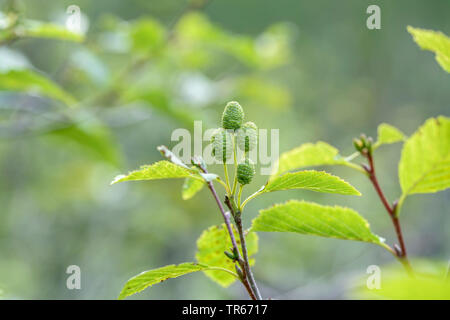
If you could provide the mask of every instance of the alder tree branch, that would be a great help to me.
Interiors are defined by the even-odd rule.
[[[404,266],[408,272],[408,273],[412,275],[413,271],[407,255],[406,245],[405,244],[401,227],[398,215],[396,214],[397,206],[397,201],[392,204],[389,203],[380,186],[376,175],[372,151],[370,149],[360,153],[368,160],[368,166],[364,164],[362,166],[367,173],[370,180],[379,197],[390,217],[394,226],[395,231],[398,240],[399,246],[394,245],[395,252],[394,250],[395,255]]]

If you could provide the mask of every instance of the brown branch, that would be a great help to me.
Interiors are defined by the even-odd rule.
[[[400,248],[396,247],[395,253],[396,255],[405,267],[410,274],[412,274],[412,268],[409,261],[407,256],[407,252],[399,219],[396,213],[397,203],[391,204],[389,203],[380,186],[375,171],[373,156],[371,150],[366,152],[362,152],[362,155],[366,157],[370,166],[363,165],[364,170],[368,173],[368,176],[386,210],[391,218],[400,247]]]
[[[240,275],[241,281],[246,289],[249,295],[253,300],[257,300],[257,298],[252,290],[248,280],[245,263],[241,256],[232,227],[230,219],[230,212],[225,210],[219,198],[212,182],[207,180],[208,189],[209,188],[221,212],[231,240],[233,248],[233,251],[236,257],[236,261],[240,266],[243,272],[242,278]],[[206,168],[200,165],[199,168],[204,172],[202,173],[208,174]],[[242,238],[241,241],[242,244]]]

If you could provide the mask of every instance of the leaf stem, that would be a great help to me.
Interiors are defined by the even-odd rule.
[[[233,146],[234,164],[234,178],[232,191],[230,196],[234,196],[236,191],[237,183],[237,168],[238,164],[237,162],[236,141],[236,137],[233,133]]]
[[[373,156],[371,150],[367,151],[369,152],[361,153],[368,159],[369,166],[363,165],[364,170],[367,172],[369,178],[386,210],[391,218],[400,247],[399,250],[395,250],[395,255],[404,266],[408,273],[412,275],[413,271],[410,263],[407,256],[407,252],[404,240],[400,223],[398,215],[396,213],[397,207],[397,203],[391,204],[389,203],[380,186],[375,171]]]

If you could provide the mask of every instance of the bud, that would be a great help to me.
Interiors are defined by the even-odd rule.
[[[237,179],[239,183],[243,185],[248,184],[250,183],[255,173],[255,167],[253,163],[250,159],[246,159],[238,165],[237,170]]]
[[[241,150],[247,152],[252,150],[256,147],[257,143],[258,134],[257,127],[253,122],[247,122],[238,130],[237,137],[237,142],[240,149]]]
[[[213,152],[212,150],[213,155],[216,159],[225,163],[231,156],[232,151],[233,151],[231,134],[226,130],[219,128],[212,136],[211,140],[213,147]]]
[[[236,256],[228,251],[224,251],[224,254],[230,259],[234,261],[236,260]]]
[[[238,102],[232,101],[227,104],[224,110],[222,117],[222,127],[225,129],[230,129],[235,130],[240,128],[242,124],[244,117],[244,113],[243,109]]]

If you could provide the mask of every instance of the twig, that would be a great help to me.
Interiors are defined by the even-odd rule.
[[[374,187],[379,197],[390,217],[394,226],[395,232],[397,236],[400,247],[395,250],[395,255],[405,267],[409,274],[413,274],[412,268],[407,256],[407,252],[405,244],[399,219],[396,213],[397,207],[397,202],[392,205],[388,202],[380,186],[376,175],[372,152],[371,150],[361,153],[368,159],[369,166],[363,165],[364,170],[368,173],[368,176]]]
[[[228,231],[231,242],[232,242],[233,250],[237,258],[237,261],[241,267],[243,271],[243,276],[241,277],[241,281],[245,287],[248,293],[253,300],[257,300],[257,298],[253,292],[248,282],[247,278],[246,265],[244,261],[241,256],[232,227],[230,219],[230,211],[225,211],[223,206],[221,202],[218,197],[217,193],[212,182],[208,180],[207,184],[221,212],[226,226]],[[199,167],[206,175],[208,172],[205,167]],[[241,243],[242,245],[242,238]]]
[[[233,204],[233,199],[226,197],[225,203],[228,207],[232,213],[239,234],[244,261],[244,267],[251,287],[254,293],[258,300],[263,300],[259,290],[252,272],[250,267],[247,248],[246,243],[245,235],[244,235],[241,217],[241,212]]]

